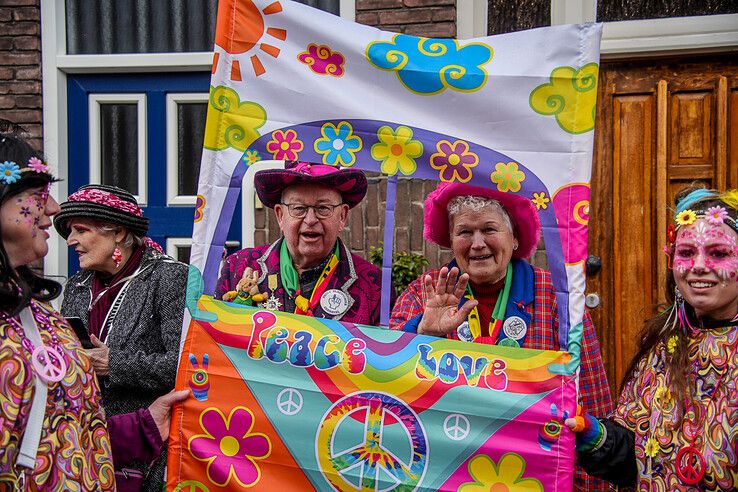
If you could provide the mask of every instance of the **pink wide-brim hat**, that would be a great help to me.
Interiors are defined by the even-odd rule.
[[[287,161],[284,169],[275,169],[259,171],[254,176],[255,189],[262,203],[270,208],[281,202],[282,194],[287,187],[300,184],[315,184],[324,185],[334,189],[341,194],[343,202],[352,208],[361,202],[367,192],[367,179],[363,172],[358,169],[340,168],[327,165],[293,161]]]
[[[447,205],[453,198],[461,196],[477,196],[496,200],[502,205],[509,215],[513,225],[513,232],[518,241],[518,248],[513,253],[513,258],[525,259],[530,257],[535,252],[541,233],[540,221],[534,204],[525,197],[491,189],[482,188],[466,184],[441,182],[437,187],[426,199],[424,207],[424,235],[425,239],[443,247],[450,247],[450,238],[449,217]]]

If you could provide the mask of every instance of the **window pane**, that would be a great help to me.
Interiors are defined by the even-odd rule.
[[[170,52],[208,52],[213,50],[217,12],[217,0],[66,0],[67,54],[165,53]],[[339,15],[339,0],[297,0],[303,3]]]
[[[190,255],[191,251],[191,246],[177,246],[176,249],[177,253],[175,259],[185,264],[189,264]]]
[[[207,112],[207,103],[177,103],[178,149],[178,195],[196,195],[200,168]]]
[[[672,0],[668,1],[638,0],[597,0],[597,18],[599,22],[675,17],[711,15],[722,14],[738,13],[738,3],[734,0]]]
[[[339,6],[340,0],[297,0],[297,2],[317,8],[336,15],[340,15],[340,11]]]
[[[551,0],[488,0],[488,35],[501,34],[551,25]]]
[[[138,106],[134,103],[100,104],[100,115],[102,183],[121,187],[134,194],[138,195]]]
[[[217,0],[66,0],[67,54],[153,53],[162,52],[187,52],[212,51],[215,34],[215,24],[217,13]]]

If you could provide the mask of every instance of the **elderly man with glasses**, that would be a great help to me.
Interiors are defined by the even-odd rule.
[[[349,210],[361,202],[366,193],[367,179],[361,170],[301,162],[287,162],[285,169],[258,171],[255,176],[255,189],[263,204],[274,209],[282,235],[275,243],[241,250],[226,258],[216,289],[215,298],[247,305],[256,305],[268,309],[370,325],[378,325],[381,294],[381,274],[379,269],[365,260],[351,253],[338,236],[346,225]]]

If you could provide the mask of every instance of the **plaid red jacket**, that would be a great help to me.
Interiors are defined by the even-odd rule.
[[[613,408],[609,387],[595,330],[589,313],[585,310],[581,357],[581,366],[579,384],[579,400],[584,410],[597,417],[609,416]],[[533,315],[525,343],[526,348],[549,350],[559,350],[558,335],[558,312],[554,289],[550,272],[533,266],[535,281],[535,301],[526,306],[526,311]],[[410,284],[397,300],[390,317],[390,329],[401,330],[408,320],[423,312],[424,306],[422,276]],[[577,465],[574,490],[605,491],[609,488],[606,482],[589,476]],[[423,274],[432,276],[435,286],[440,269],[434,269]]]

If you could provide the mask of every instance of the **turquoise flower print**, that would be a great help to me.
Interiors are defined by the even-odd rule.
[[[352,125],[346,121],[342,121],[336,126],[329,122],[324,124],[321,128],[322,137],[315,140],[314,147],[315,151],[323,156],[322,160],[324,164],[333,166],[337,165],[342,166],[352,166],[356,160],[356,153],[362,149],[363,144],[361,138],[353,133]]]
[[[21,175],[19,166],[15,162],[11,161],[5,161],[2,163],[0,163],[0,181],[1,181],[8,185],[14,183],[20,179]]]

